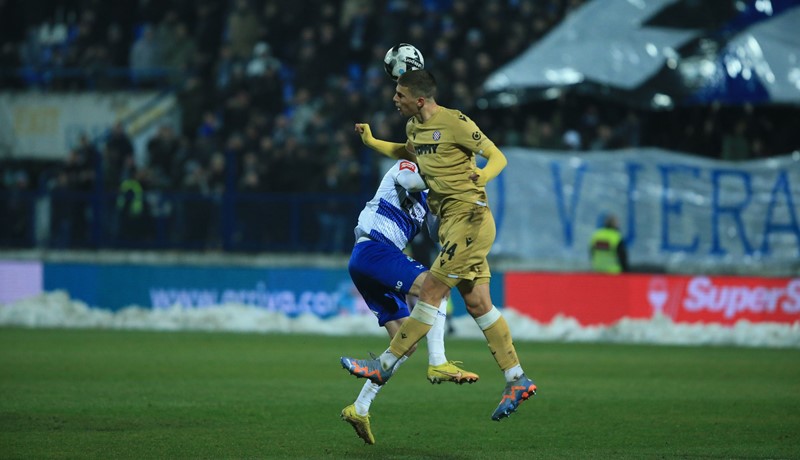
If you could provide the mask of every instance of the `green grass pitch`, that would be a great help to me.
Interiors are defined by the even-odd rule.
[[[716,347],[684,347],[517,342],[516,346],[524,367],[539,386],[539,395],[521,405],[517,414],[498,423],[490,419],[505,384],[484,342],[477,340],[446,340],[448,356],[482,376],[475,385],[429,384],[425,378],[427,362],[424,344],[379,394],[371,410],[376,446],[365,445],[339,416],[341,409],[354,401],[363,382],[348,375],[339,365],[340,355],[367,357],[368,351],[383,352],[388,342],[382,337],[335,337],[300,335],[86,330],[51,330],[0,328],[0,458],[194,459],[259,458],[444,459],[607,458],[800,458],[800,350]]]

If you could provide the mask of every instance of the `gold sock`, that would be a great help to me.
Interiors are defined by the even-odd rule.
[[[404,356],[411,348],[415,344],[423,337],[425,336],[432,326],[424,323],[418,320],[413,317],[409,317],[402,325],[392,340],[389,348],[392,354],[396,356]]]
[[[488,343],[488,345],[494,357],[500,368],[504,371],[519,364],[519,361],[512,340],[511,334],[506,320],[501,315],[493,324],[483,331]]]

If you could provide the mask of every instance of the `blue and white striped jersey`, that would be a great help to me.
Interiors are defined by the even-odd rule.
[[[374,196],[360,213],[355,231],[355,237],[357,242],[366,238],[392,245],[401,250],[419,233],[426,220],[428,213],[427,194],[424,190],[425,184],[418,171],[418,167],[415,163],[405,160],[398,160],[384,176]]]

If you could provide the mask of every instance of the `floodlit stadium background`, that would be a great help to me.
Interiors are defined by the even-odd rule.
[[[345,269],[357,214],[379,179],[384,163],[351,132],[354,121],[369,121],[377,137],[402,141],[403,123],[391,103],[393,85],[381,68],[384,51],[398,42],[411,42],[425,54],[426,66],[440,79],[440,103],[466,111],[509,157],[509,168],[488,188],[499,229],[492,255],[494,301],[516,317],[515,338],[539,340],[583,340],[797,346],[800,309],[800,70],[798,66],[800,1],[749,1],[703,2],[662,0],[369,2],[177,1],[137,3],[41,1],[0,3],[0,206],[0,296],[2,325],[240,329],[260,315],[289,331],[380,333],[354,293]],[[600,219],[610,212],[620,217],[634,273],[613,277],[589,274],[588,239]],[[455,334],[475,333],[458,300],[453,309]],[[432,248],[418,240],[413,254],[429,263]]]

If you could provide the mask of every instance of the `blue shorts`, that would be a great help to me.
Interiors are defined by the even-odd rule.
[[[370,309],[378,319],[379,326],[383,327],[388,321],[409,317],[410,311],[405,299],[413,283],[420,274],[428,270],[425,266],[402,252],[394,246],[374,241],[364,241],[355,245],[349,261],[349,272],[354,284]]]

